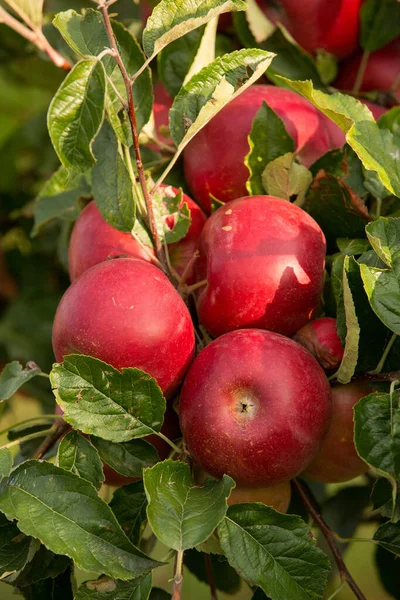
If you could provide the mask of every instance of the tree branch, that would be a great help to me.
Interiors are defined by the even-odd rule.
[[[314,521],[318,526],[325,538],[331,550],[339,571],[340,576],[342,581],[346,581],[349,586],[358,600],[367,600],[363,593],[361,591],[348,570],[335,543],[335,535],[324,520],[316,506],[301,482],[296,479],[293,482],[303,502]]]
[[[70,427],[65,421],[61,420],[60,422],[55,424],[52,428],[52,432],[48,435],[40,445],[31,458],[39,460],[42,459],[45,454],[51,449]]]
[[[40,29],[32,30],[23,24],[15,18],[3,8],[0,6],[0,22],[5,24],[33,44],[40,50],[45,52],[56,66],[65,70],[71,70],[71,64],[59,53],[52,47]]]
[[[107,2],[99,3],[99,9],[102,15],[107,35],[117,63],[124,81],[128,102],[127,113],[129,118],[136,158],[136,162],[139,179],[145,200],[147,212],[148,223],[157,257],[161,264],[164,272],[168,274],[168,268],[166,262],[164,251],[157,229],[156,224],[151,196],[147,188],[145,174],[141,157],[137,127],[137,123],[131,82],[119,52],[108,12],[108,7],[113,0]]]

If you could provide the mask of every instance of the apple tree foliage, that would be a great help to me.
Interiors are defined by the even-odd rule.
[[[44,417],[10,427],[0,452],[0,578],[29,600],[106,600],[171,598],[151,583],[154,572],[176,555],[175,581],[182,575],[182,566],[217,589],[232,594],[247,587],[255,600],[312,600],[325,597],[327,582],[336,566],[328,546],[316,534],[295,490],[287,516],[260,503],[226,504],[235,482],[229,477],[197,484],[182,446],[171,443],[171,460],[160,461],[156,449],[142,438],[160,434],[166,406],[161,390],[149,375],[131,367],[120,371],[90,356],[69,355],[62,364],[53,364],[49,345],[51,321],[66,280],[55,263],[65,264],[69,232],[86,199],[93,196],[104,219],[117,229],[150,239],[141,215],[134,147],[126,109],[126,83],[131,87],[145,172],[153,182],[164,180],[179,185],[182,179],[179,157],[187,144],[224,106],[261,77],[302,94],[343,131],[346,141],[342,149],[330,151],[308,169],[297,162],[294,143],[278,116],[265,102],[255,117],[249,139],[247,188],[250,195],[269,193],[301,205],[321,225],[328,242],[327,280],[324,295],[325,311],[337,316],[339,334],[345,346],[344,358],[334,378],[344,384],[369,372],[382,378],[378,391],[360,400],[354,410],[356,450],[372,470],[362,483],[333,492],[314,487],[324,520],[346,542],[367,514],[376,525],[369,541],[377,547],[376,562],[385,589],[400,599],[400,584],[394,558],[400,555],[400,520],[398,493],[400,474],[400,290],[400,107],[393,108],[375,122],[369,109],[352,96],[331,90],[336,66],[331,58],[316,60],[292,40],[283,27],[276,28],[261,14],[254,0],[160,0],[143,28],[134,2],[44,2],[40,0],[5,0],[0,19],[9,10],[39,37],[41,54],[70,67],[67,74],[36,58],[31,48],[22,47],[15,33],[4,26],[4,57],[11,60],[10,81],[0,72],[9,115],[0,149],[2,163],[0,257],[5,251],[19,271],[20,295],[3,275],[1,300],[9,300],[0,320],[0,358],[25,360],[26,366],[12,360],[0,372],[0,412],[7,415],[7,402],[20,387],[39,398],[48,413],[55,397],[71,430],[59,441],[58,427]],[[378,49],[399,35],[398,2],[366,0],[361,13],[361,47],[368,52]],[[170,113],[170,133],[175,149],[172,159],[143,145],[152,139],[152,75],[156,72],[174,100]],[[124,475],[139,479],[115,491],[111,498],[98,493],[104,481],[103,463]],[[167,243],[183,238],[190,222],[183,209],[173,231],[164,231],[162,208],[154,209],[160,235]],[[18,174],[11,161],[25,151],[25,180],[15,205],[11,180]],[[232,11],[235,35],[216,34],[218,16]],[[49,151],[41,114],[47,109],[48,132],[57,157]],[[153,547],[156,539],[168,548],[163,558],[154,558]],[[91,573],[78,587],[73,575],[76,568]],[[115,47],[111,45],[103,12],[111,15],[110,28]],[[57,56],[52,56],[40,35],[57,47]],[[56,441],[40,454],[41,445],[54,436]],[[35,101],[24,104],[24,85]],[[31,156],[41,154],[41,172]],[[19,52],[19,62],[10,59]]]

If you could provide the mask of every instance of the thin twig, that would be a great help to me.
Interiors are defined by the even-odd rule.
[[[357,585],[347,568],[335,543],[335,535],[324,520],[314,503],[306,491],[305,487],[296,478],[293,482],[303,502],[314,521],[318,526],[325,538],[331,550],[339,571],[340,576],[342,581],[346,581],[356,597],[360,600],[366,600],[366,598]]]
[[[148,222],[156,254],[165,272],[168,273],[168,270],[165,258],[164,251],[156,225],[151,196],[147,188],[145,174],[139,144],[139,140],[133,95],[132,86],[130,79],[118,49],[112,26],[108,12],[108,7],[112,2],[109,1],[104,3],[99,3],[99,8],[101,12],[106,31],[111,47],[115,54],[115,59],[117,63],[124,81],[128,102],[128,106],[127,111],[130,123],[136,158],[136,162],[139,179],[143,192],[146,204]]]
[[[183,579],[183,551],[177,551],[175,562],[174,575],[172,596],[171,600],[181,600],[181,591]]]
[[[370,54],[370,52],[365,50],[361,59],[361,60],[356,77],[354,85],[352,91],[353,94],[358,94],[360,91],[363,81],[368,62]]]
[[[26,26],[15,18],[3,8],[0,6],[0,22],[5,24],[34,45],[40,50],[45,52],[56,66],[65,70],[70,70],[72,67],[71,63],[52,47],[40,28],[36,28],[33,30]]]
[[[50,433],[40,445],[31,458],[38,460],[42,458],[57,442],[64,434],[69,428],[69,426],[64,420],[59,423],[54,425]]]
[[[217,595],[217,591],[216,589],[213,568],[211,558],[209,554],[204,554],[207,577],[210,589],[210,599],[213,600],[218,600]]]

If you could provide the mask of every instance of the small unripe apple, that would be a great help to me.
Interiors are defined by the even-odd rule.
[[[55,316],[53,328],[53,347],[57,362],[61,361],[66,354],[76,353],[92,356],[108,363],[118,369],[125,367],[137,367],[154,377],[166,396],[171,396],[176,390],[193,358],[194,350],[194,335],[193,326],[188,309],[165,275],[156,267],[141,260],[122,258],[100,263],[87,271],[68,288],[60,302]]]
[[[328,317],[324,317],[315,320],[300,329],[293,338],[297,342],[306,348],[318,361],[324,370],[328,370],[337,369],[342,361],[344,350],[340,339],[337,332],[336,323],[336,319]]]
[[[249,177],[249,171],[243,160],[250,150],[248,140],[253,120],[264,101],[274,110],[283,121],[290,136],[292,136],[301,161],[308,167],[329,150],[337,147],[332,141],[329,130],[325,124],[325,118],[307,100],[290,90],[268,85],[255,85],[250,87],[224,107],[206,126],[199,131],[184,151],[184,166],[186,179],[193,196],[206,212],[211,212],[210,193],[223,203],[247,195],[246,182]]]
[[[256,502],[260,502],[282,513],[286,513],[290,503],[291,497],[291,487],[290,482],[283,482],[271,487],[255,488],[235,487],[232,491],[230,496],[227,501],[229,506],[237,503]]]
[[[193,363],[185,379],[181,394],[179,412],[181,428],[188,450],[202,469],[217,478],[226,473],[234,479],[238,486],[263,488],[289,480],[305,469],[316,454],[329,426],[331,411],[331,393],[327,378],[315,359],[301,346],[289,338],[271,332],[252,329],[231,332],[215,340],[203,349]]]
[[[400,66],[400,39],[396,39],[386,46],[370,54],[360,88],[360,91],[387,91],[392,89],[393,85],[397,82],[397,87],[393,90],[398,102],[400,102],[400,83],[399,78]],[[341,64],[338,76],[334,83],[335,87],[342,90],[349,91],[353,89],[362,58],[362,53],[360,52]]]
[[[269,196],[253,196],[235,200],[215,211],[208,220],[201,235],[200,256],[196,266],[198,281],[207,280],[207,284],[200,289],[197,300],[198,314],[201,322],[214,337],[235,329],[250,327],[266,329],[291,336],[310,320],[319,302],[323,284],[325,253],[325,238],[318,224],[302,209],[284,200]]]
[[[315,52],[319,49],[323,49],[341,59],[349,55],[357,48],[359,27],[359,12],[363,0],[279,0],[285,10],[288,22],[287,26],[290,32],[299,44],[309,52]]]
[[[304,473],[309,478],[318,481],[329,483],[343,482],[354,478],[366,472],[370,467],[358,456],[354,443],[354,431],[353,408],[360,399],[372,393],[373,389],[365,383],[352,383],[344,385],[338,384],[332,387],[332,419],[326,436],[316,456]]]
[[[72,282],[92,266],[109,259],[124,257],[137,258],[151,263],[155,253],[152,248],[142,245],[129,233],[118,231],[104,220],[95,202],[91,201],[84,209],[78,217],[73,229],[70,241],[68,259],[70,277]],[[186,203],[191,211],[191,222],[190,227],[185,237],[179,241],[168,245],[171,263],[180,276],[183,272],[199,246],[200,234],[206,220],[206,216],[196,203],[187,195],[183,193],[180,208]],[[175,197],[179,193],[177,189],[166,185],[161,185],[162,190],[171,197]],[[170,216],[166,220],[168,226],[172,229],[174,217]],[[189,284],[193,282],[193,268],[187,280]]]

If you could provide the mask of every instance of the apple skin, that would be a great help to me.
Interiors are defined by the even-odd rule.
[[[239,486],[261,488],[290,480],[305,469],[316,454],[329,426],[331,414],[331,393],[327,378],[315,359],[302,347],[292,340],[275,333],[254,329],[231,332],[215,340],[203,349],[193,363],[185,379],[181,394],[179,411],[181,428],[188,450],[200,467],[218,479],[225,473],[231,476]]]
[[[199,131],[184,151],[184,164],[185,176],[193,197],[208,214],[211,210],[210,193],[223,203],[247,195],[246,182],[249,177],[249,171],[243,161],[249,150],[248,136],[251,130],[253,120],[264,101],[274,110],[283,121],[289,134],[294,140],[300,159],[308,167],[329,150],[335,147],[330,135],[330,130],[326,128],[325,118],[306,100],[293,91],[269,85],[253,85],[228,104],[203,128]]]
[[[344,350],[336,329],[336,319],[329,317],[322,317],[311,322],[299,330],[293,338],[297,342],[306,348],[317,360],[324,370],[332,370],[338,368],[343,358]]]
[[[84,209],[78,217],[73,229],[70,241],[68,259],[69,271],[71,282],[75,281],[80,275],[93,266],[109,259],[124,257],[135,258],[150,262],[154,256],[153,248],[148,247],[147,252],[129,233],[118,231],[104,220],[96,204],[93,200]],[[181,205],[187,203],[191,213],[191,225],[185,238],[168,246],[171,262],[180,276],[199,245],[200,234],[206,220],[206,216],[196,203],[187,195],[183,193]],[[163,190],[173,197],[178,194],[178,190],[172,186],[162,185]],[[194,279],[193,268],[188,277],[187,283],[192,283]],[[169,216],[166,221],[172,228],[173,223],[168,223]]]
[[[227,501],[229,506],[239,503],[252,502],[260,502],[282,513],[286,513],[290,504],[291,496],[291,487],[290,482],[283,482],[278,485],[260,488],[253,488],[235,487]]]
[[[163,85],[160,81],[155,84],[153,89],[154,95],[153,111],[156,129],[158,135],[161,141],[166,144],[174,146],[174,142],[170,136],[166,138],[160,132],[160,127],[169,127],[169,111],[173,103],[173,100]],[[155,150],[159,149],[156,145],[152,146]]]
[[[207,284],[198,292],[197,305],[199,319],[213,337],[239,328],[250,327],[265,329],[292,336],[311,319],[320,299],[323,283],[326,246],[324,234],[316,222],[303,210],[287,201],[270,196],[254,196],[235,200],[215,211],[204,227],[200,242],[200,257],[196,265],[197,281],[207,280]]]
[[[317,455],[303,474],[312,480],[329,483],[337,483],[350,480],[368,471],[369,467],[358,455],[353,441],[354,435],[353,406],[362,398],[374,392],[366,383],[351,383],[344,385],[338,384],[332,387],[332,420],[327,434]]]
[[[287,27],[294,38],[307,51],[313,53],[319,49],[323,49],[341,59],[350,55],[358,46],[359,24],[359,13],[363,0],[279,0],[285,11],[287,19]]]
[[[400,53],[400,39],[396,39],[386,46],[370,54],[360,90],[365,92],[378,90],[382,91],[386,91],[391,89],[399,75]],[[341,64],[338,76],[333,85],[339,89],[344,90],[352,90],[355,82],[362,56],[361,51]],[[399,81],[397,87],[394,91],[398,103],[400,101],[400,83]]]
[[[194,329],[188,309],[165,275],[156,267],[141,260],[123,258],[100,263],[87,271],[68,288],[58,306],[53,325],[53,348],[56,359],[59,363],[65,355],[75,353],[93,356],[119,369],[126,367],[135,367],[148,373],[155,378],[166,397],[171,397],[178,387],[193,358],[194,352]]]

